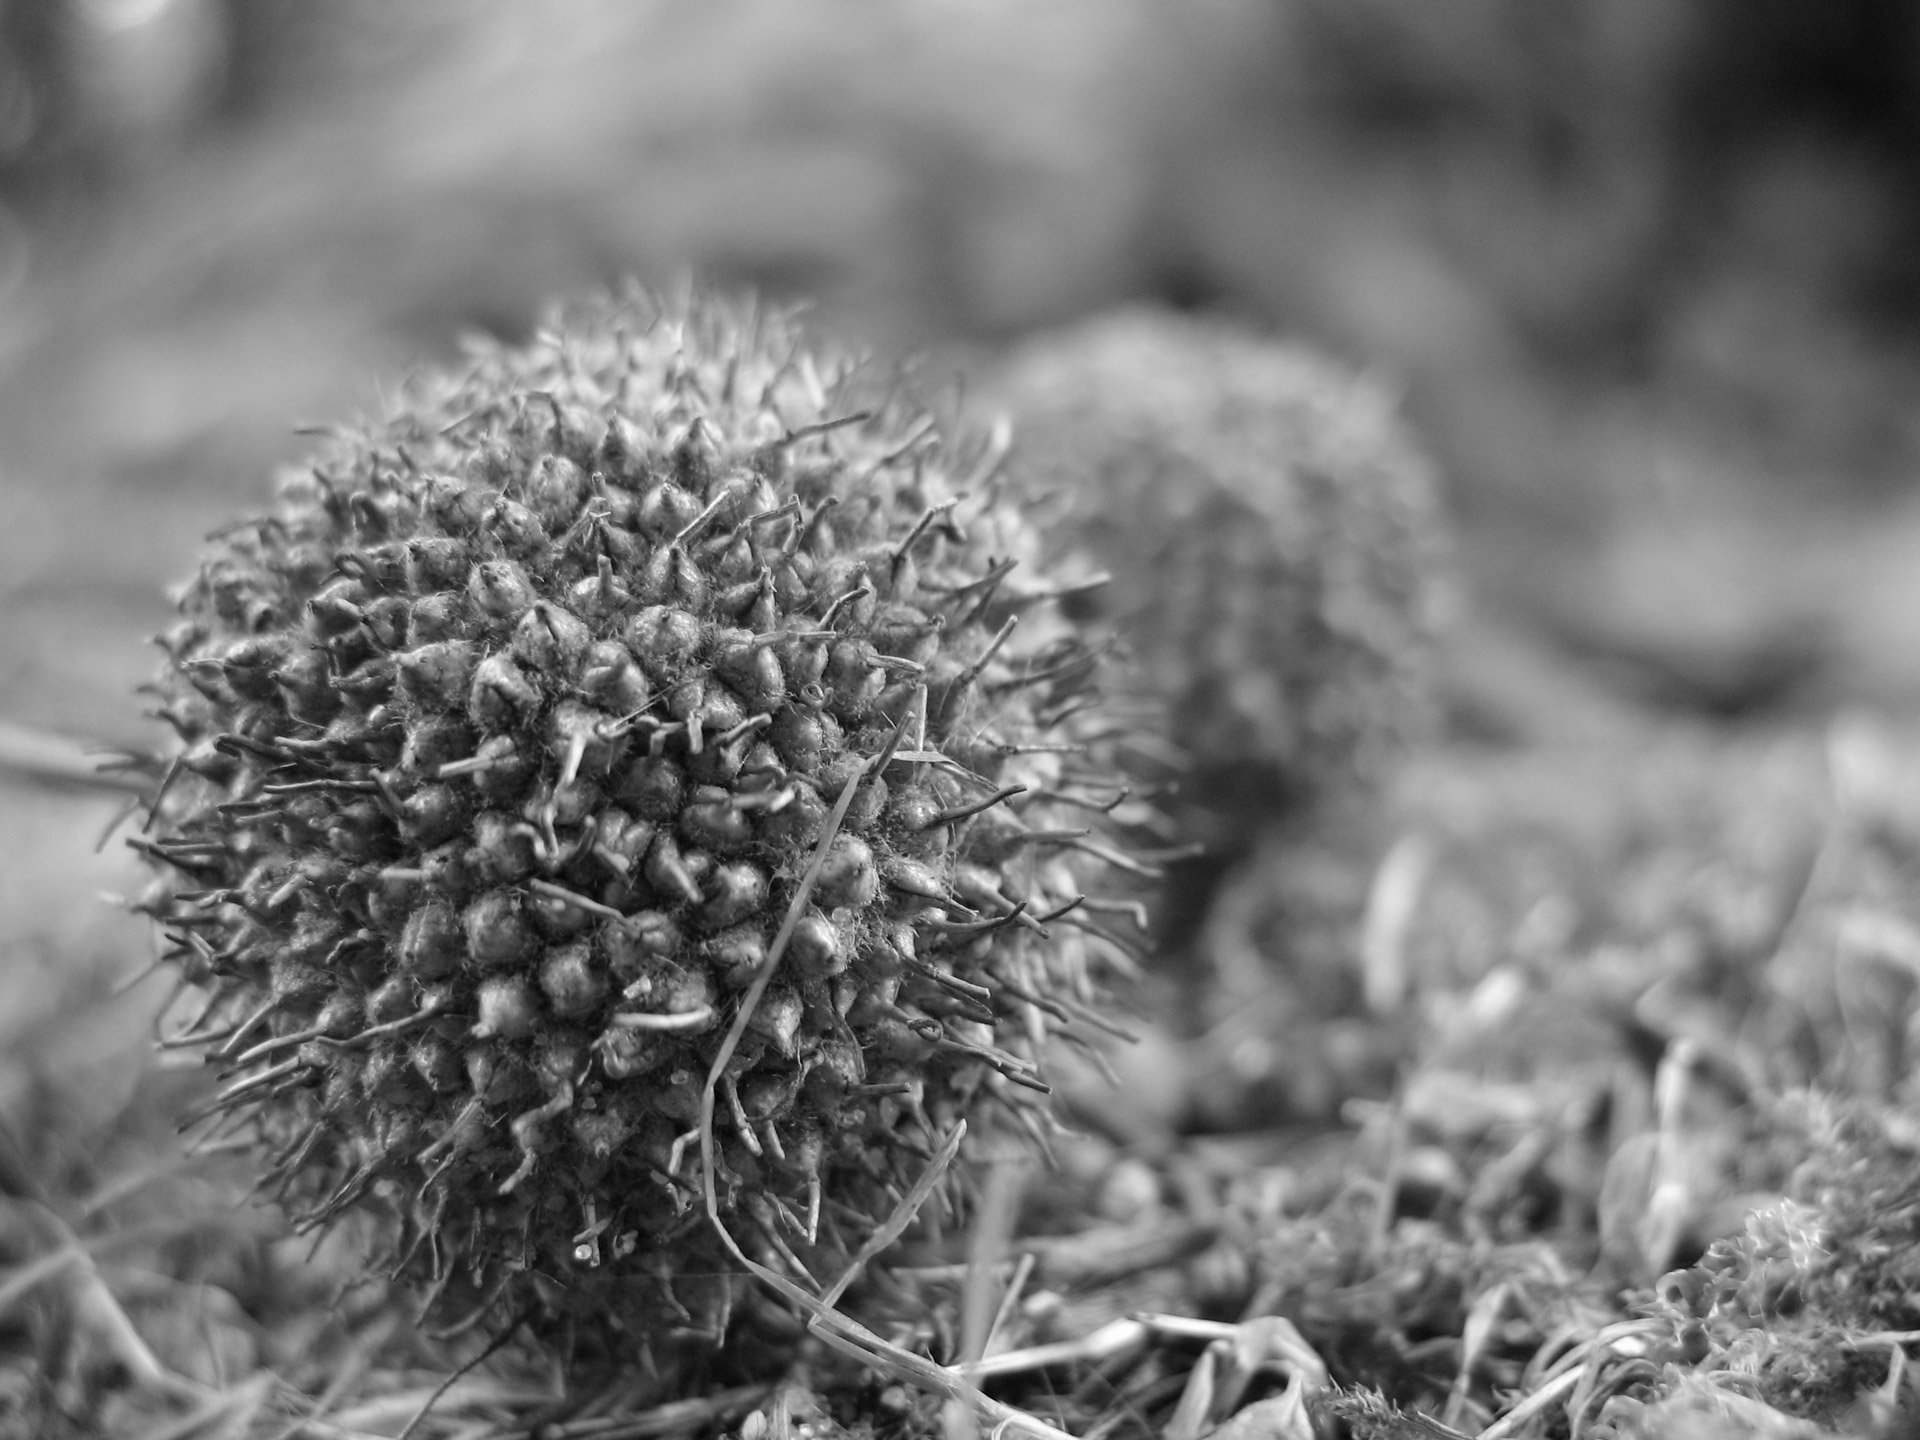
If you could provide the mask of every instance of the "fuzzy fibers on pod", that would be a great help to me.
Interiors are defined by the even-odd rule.
[[[165,871],[148,904],[200,1001],[170,1038],[204,1046],[224,1077],[207,1110],[259,1137],[265,1187],[309,1227],[371,1214],[392,1274],[421,1286],[435,1317],[611,1336],[724,1335],[741,1268],[704,1202],[747,1255],[784,1274],[834,1275],[883,1222],[958,1120],[1044,1123],[1043,1042],[1096,1000],[1104,969],[1127,961],[1082,878],[1146,870],[1097,834],[1116,799],[1092,680],[1096,657],[1027,566],[1041,546],[1000,475],[1005,446],[948,434],[884,372],[811,349],[787,321],[707,298],[667,304],[639,295],[562,312],[531,346],[480,350],[463,372],[420,378],[382,420],[335,437],[267,517],[228,528],[185,590],[158,692],[183,745],[140,845]]]
[[[1249,795],[1311,796],[1350,782],[1420,730],[1429,717],[1431,645],[1444,602],[1444,532],[1434,474],[1401,430],[1388,397],[1366,379],[1313,352],[1224,321],[1132,308],[1035,338],[1016,351],[997,380],[996,398],[1016,416],[1022,472],[1046,499],[1050,547],[1110,575],[1110,583],[1076,602],[1079,614],[1115,627],[1138,659],[1140,681],[1169,707],[1173,735],[1195,768],[1189,790],[1205,804],[1246,805]]]

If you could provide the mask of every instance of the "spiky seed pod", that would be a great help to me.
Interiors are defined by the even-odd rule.
[[[1039,1044],[1067,1011],[1050,997],[1088,1001],[1121,942],[1067,910],[1103,864],[1076,848],[1088,801],[1113,789],[1104,729],[1089,723],[1088,646],[1047,604],[1005,604],[998,577],[1042,550],[984,442],[948,440],[889,375],[807,350],[788,324],[704,300],[669,308],[638,298],[564,314],[531,348],[479,352],[463,374],[423,379],[391,415],[339,441],[287,487],[275,518],[228,532],[185,593],[160,690],[189,762],[158,803],[148,844],[181,873],[180,895],[151,903],[213,1003],[205,1024],[241,1072],[215,1103],[252,1121],[267,1146],[303,1157],[285,1192],[317,1224],[347,1205],[386,1214],[399,1276],[422,1284],[444,1314],[477,1308],[557,1333],[656,1337],[738,1261],[699,1206],[706,1116],[718,1218],[749,1255],[768,1254],[767,1215],[830,1217],[776,1237],[829,1275],[885,1219],[953,1118],[1011,1119],[1043,1089]],[[903,1058],[915,1065],[912,1105],[862,1079]]]
[[[1443,526],[1432,471],[1409,442],[1380,387],[1303,347],[1279,342],[1226,322],[1134,308],[1032,340],[1014,354],[998,382],[998,396],[1016,418],[1015,446],[1026,482],[1051,492],[1060,518],[1046,526],[1056,552],[1081,551],[1080,575],[1107,581],[1067,600],[1076,614],[1115,626],[1138,659],[1138,678],[1169,705],[1172,734],[1196,768],[1189,790],[1230,808],[1262,790],[1310,796],[1351,781],[1429,720],[1431,644],[1445,603]]]

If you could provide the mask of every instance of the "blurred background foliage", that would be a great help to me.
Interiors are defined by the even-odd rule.
[[[1910,400],[1920,375],[1920,8],[1879,0],[750,0],[0,0],[0,719],[119,740],[151,740],[128,693],[152,665],[145,645],[207,529],[264,499],[271,469],[303,451],[290,423],[345,415],[473,329],[522,336],[551,297],[631,276],[665,285],[688,273],[816,301],[827,324],[859,339],[989,373],[999,348],[1033,330],[1132,299],[1232,312],[1321,345],[1394,383],[1449,479],[1469,586],[1449,669],[1458,728],[1494,741],[1585,734],[1646,711],[1765,719],[1857,701],[1898,708],[1920,698],[1920,432]],[[98,819],[22,798],[0,872],[32,934],[106,925],[58,830]]]
[[[1891,700],[1920,693],[1920,626],[1912,602],[1915,323],[1920,317],[1920,13],[1900,0],[1142,0],[629,3],[625,0],[0,0],[0,676],[12,716],[95,731],[125,729],[124,685],[145,666],[133,645],[209,524],[261,495],[271,464],[299,454],[288,420],[337,416],[472,328],[523,334],[547,297],[632,275],[661,284],[687,272],[819,301],[833,326],[887,346],[969,355],[1047,323],[1140,296],[1235,311],[1318,342],[1391,378],[1448,471],[1482,611],[1659,702],[1738,710],[1807,690]]]

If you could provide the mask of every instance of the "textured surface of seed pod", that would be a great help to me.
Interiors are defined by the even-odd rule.
[[[1434,476],[1397,421],[1392,400],[1377,384],[1303,347],[1276,341],[1230,323],[1140,308],[1100,317],[1026,343],[999,378],[997,398],[1015,417],[1014,453],[1023,482],[1054,493],[1047,532],[1057,551],[1054,587],[1108,578],[1064,601],[1075,613],[1113,627],[1133,652],[1146,690],[1170,706],[1171,734],[1198,771],[1191,788],[1230,798],[1255,786],[1311,795],[1374,768],[1430,720],[1430,649],[1446,603],[1444,530]]]
[[[1005,831],[1065,834],[1117,783],[1087,644],[1059,606],[1009,602],[996,577],[1043,554],[993,446],[913,405],[895,373],[808,348],[787,321],[705,300],[664,306],[636,296],[560,314],[528,349],[481,349],[459,374],[419,377],[390,413],[339,437],[287,490],[273,523],[228,529],[185,596],[159,690],[189,758],[152,816],[153,853],[177,857],[179,897],[150,905],[170,933],[188,937],[212,1010],[264,1044],[219,1102],[271,1152],[300,1152],[286,1202],[315,1225],[349,1207],[374,1214],[446,1319],[476,1312],[628,1354],[686,1313],[680,1300],[738,1264],[711,1220],[684,1207],[711,1179],[716,1219],[752,1250],[768,1207],[834,1220],[792,1243],[816,1274],[836,1274],[886,1219],[959,1116],[996,1144],[1038,1126],[1050,994],[1091,1001],[1116,957],[1095,930],[1046,923],[1087,889],[1138,882],[1071,846],[1007,844]],[[863,1077],[911,1061],[915,1103],[872,1103]],[[189,894],[218,886],[244,903],[200,905]],[[599,1223],[613,1228],[598,1249],[574,1238]]]

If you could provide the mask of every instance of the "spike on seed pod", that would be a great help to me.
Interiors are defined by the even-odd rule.
[[[767,1217],[794,1217],[822,1247],[871,1231],[893,1212],[902,1126],[968,1117],[989,1133],[1034,1122],[1010,1086],[982,1083],[995,1064],[1037,1065],[1043,1038],[1017,1016],[987,1021],[976,995],[989,973],[1015,975],[1037,995],[1089,985],[1088,958],[1009,916],[1059,909],[1102,871],[1079,850],[973,845],[980,776],[1029,790],[1020,820],[1042,834],[1087,823],[1049,807],[1070,744],[1076,773],[1110,769],[1119,722],[1064,691],[1073,621],[1045,602],[1021,598],[1022,630],[1005,632],[1014,563],[1024,579],[1045,549],[1009,485],[976,486],[978,466],[885,375],[810,349],[788,324],[702,299],[663,309],[641,296],[563,315],[528,347],[484,349],[460,374],[420,376],[386,419],[341,431],[267,524],[226,533],[185,595],[158,688],[181,758],[144,839],[180,879],[156,904],[181,929],[184,887],[238,896],[194,912],[180,962],[228,1013],[262,1016],[235,1055],[262,1044],[259,1086],[228,1098],[272,1151],[290,1207],[317,1225],[357,1210],[378,1227],[402,1215],[397,1279],[425,1289],[436,1315],[626,1356],[666,1337],[683,1305],[723,1330],[721,1293],[756,1308],[704,1206],[692,1138],[710,1113],[716,1217],[738,1237]],[[883,1104],[862,1089],[893,1055],[918,1066],[912,1103]],[[984,926],[966,939],[912,964],[913,926]],[[582,1227],[618,1215],[596,1265],[576,1261]]]

